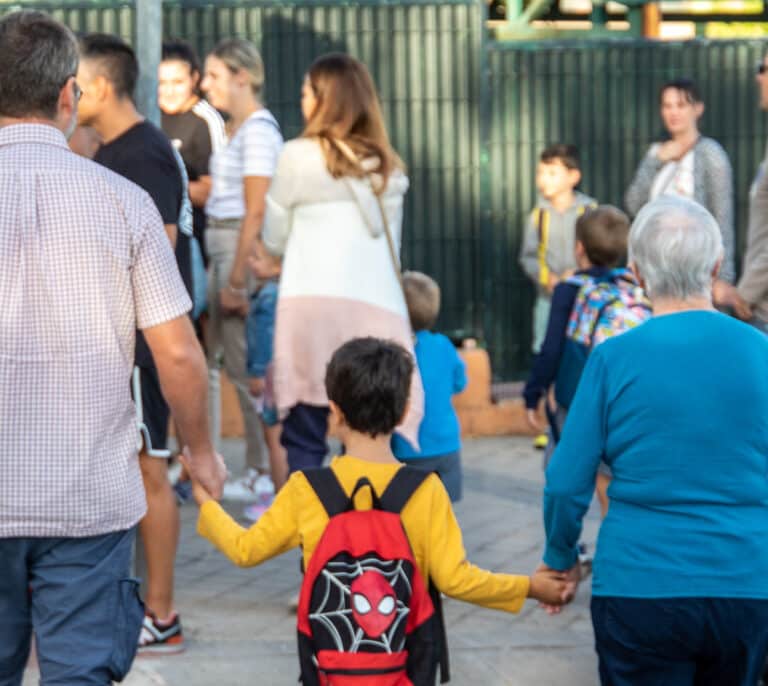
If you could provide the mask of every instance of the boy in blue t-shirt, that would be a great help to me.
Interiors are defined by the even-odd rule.
[[[462,472],[460,454],[461,442],[459,421],[452,404],[451,396],[464,390],[467,384],[465,365],[450,340],[444,335],[430,331],[437,319],[440,308],[440,289],[437,283],[427,275],[417,272],[404,272],[403,285],[411,325],[415,333],[415,354],[424,389],[425,398],[424,415],[419,430],[420,451],[415,451],[407,441],[395,434],[392,440],[392,450],[396,458],[407,465],[438,473],[452,501],[457,502],[462,497]]]
[[[280,442],[282,426],[278,416],[272,391],[272,370],[273,344],[279,281],[282,266],[281,259],[268,253],[261,239],[257,238],[253,243],[248,259],[249,268],[255,277],[263,282],[261,287],[252,295],[245,326],[246,332],[246,363],[251,399],[262,423],[269,456],[271,476],[275,491],[279,491],[287,479],[288,469],[285,451]],[[270,502],[258,502],[245,508],[244,517],[256,521],[265,510]]]

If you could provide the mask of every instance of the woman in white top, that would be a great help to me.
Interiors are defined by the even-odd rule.
[[[263,62],[256,48],[248,40],[229,39],[219,43],[206,58],[205,73],[201,86],[212,106],[228,115],[229,140],[225,146],[212,155],[210,164],[211,190],[206,205],[207,225],[206,238],[209,260],[208,324],[205,333],[209,370],[209,394],[213,436],[220,437],[220,403],[218,364],[222,354],[226,373],[236,387],[246,431],[246,474],[237,482],[228,485],[225,494],[228,498],[252,499],[269,484],[264,476],[268,470],[260,424],[249,395],[246,371],[245,317],[247,313],[251,285],[247,269],[248,250],[260,232],[265,208],[265,196],[275,170],[283,141],[277,121],[260,101],[264,80]]]
[[[285,144],[267,200],[263,239],[268,251],[284,256],[278,303],[274,347],[274,383],[277,404],[284,418],[282,439],[291,471],[320,465],[326,453],[328,402],[324,386],[325,368],[335,350],[347,340],[365,335],[395,340],[413,351],[413,340],[403,293],[398,277],[403,201],[408,185],[402,163],[390,145],[373,82],[365,66],[348,55],[332,54],[319,58],[308,71],[302,90],[302,111],[307,125],[301,137]],[[411,389],[410,410],[400,430],[406,438],[416,442],[423,406],[421,382],[417,376]]]
[[[734,255],[735,243],[733,220],[733,173],[727,154],[717,141],[700,135],[698,122],[704,111],[704,106],[695,83],[688,79],[679,79],[666,83],[660,90],[660,116],[669,137],[666,141],[654,143],[640,164],[634,178],[625,194],[625,205],[630,215],[635,216],[646,203],[663,195],[674,195],[691,199],[706,207],[715,218],[721,230],[725,253],[720,273],[713,292],[715,303],[719,305],[729,304],[733,290],[731,286],[735,277]]]

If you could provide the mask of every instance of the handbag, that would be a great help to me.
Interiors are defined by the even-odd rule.
[[[366,173],[365,177],[369,187],[374,196],[380,213],[383,224],[383,231],[386,238],[390,256],[395,273],[402,290],[403,288],[403,280],[400,262],[390,230],[388,219],[381,196],[374,189],[370,173]],[[354,163],[361,171],[365,172],[359,158],[349,145],[344,141],[337,139],[327,139],[350,161]]]

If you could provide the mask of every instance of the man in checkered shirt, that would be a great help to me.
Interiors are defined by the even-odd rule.
[[[129,568],[134,527],[146,510],[138,459],[135,409],[129,390],[136,327],[143,331],[157,367],[162,389],[188,445],[190,468],[214,493],[220,494],[225,474],[222,460],[213,450],[208,429],[205,361],[186,313],[191,306],[156,207],[145,191],[110,171],[69,151],[65,140],[75,127],[79,85],[74,81],[78,66],[77,43],[69,30],[41,12],[11,13],[0,20],[0,686],[18,686],[29,653],[31,631],[35,636],[43,685],[107,684],[120,680],[129,671],[144,613]]]

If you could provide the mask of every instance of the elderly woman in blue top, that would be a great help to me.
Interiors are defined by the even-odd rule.
[[[559,444],[545,476],[544,515],[547,538],[544,564],[559,571],[575,567],[581,523],[591,500],[600,459],[613,470],[608,514],[601,527],[594,562],[592,616],[602,684],[614,686],[756,685],[768,646],[768,338],[756,330],[713,310],[711,290],[724,254],[719,228],[707,210],[689,200],[669,197],[653,201],[640,212],[630,231],[629,257],[652,302],[654,317],[642,326],[599,345],[589,357]]]

